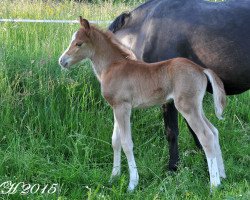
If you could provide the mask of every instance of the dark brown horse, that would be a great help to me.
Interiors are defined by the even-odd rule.
[[[109,29],[114,32],[117,37],[121,42],[132,50],[138,58],[147,62],[155,62],[181,56],[185,57],[206,68],[209,68],[216,72],[223,81],[227,95],[242,93],[250,88],[250,1],[246,0],[228,0],[224,2],[216,3],[200,0],[150,0],[132,11],[118,16],[110,26]],[[176,170],[178,159],[179,161],[178,148],[178,130],[177,111],[173,103],[163,106],[164,114],[164,119],[169,145],[170,158],[169,165],[169,170]],[[198,140],[193,133],[197,145],[200,145]],[[211,91],[211,86],[208,86],[208,90]]]

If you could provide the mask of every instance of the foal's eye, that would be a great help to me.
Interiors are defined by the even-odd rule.
[[[76,46],[81,47],[82,43],[76,43]]]

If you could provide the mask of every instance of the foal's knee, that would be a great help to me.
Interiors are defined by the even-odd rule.
[[[133,151],[133,142],[128,140],[122,140],[121,142],[122,148],[125,154],[127,153],[131,153],[129,152]]]
[[[112,145],[113,149],[119,149],[121,145],[120,138],[118,135],[119,134],[113,134],[112,137]]]

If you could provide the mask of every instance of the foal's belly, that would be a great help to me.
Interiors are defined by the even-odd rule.
[[[133,101],[132,103],[132,107],[135,108],[146,108],[158,105],[161,105],[165,103],[165,101]]]
[[[146,108],[159,105],[163,105],[165,103],[170,99],[172,98],[172,95],[165,95],[165,93],[159,94],[153,93],[152,95],[148,96],[143,96],[143,97],[138,95],[137,97],[133,97],[132,103],[132,107],[135,108]]]

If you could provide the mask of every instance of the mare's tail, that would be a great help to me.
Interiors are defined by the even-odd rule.
[[[203,73],[204,72],[207,75],[208,79],[210,82],[212,86],[213,92],[213,96],[215,109],[215,113],[218,119],[223,119],[222,115],[224,107],[225,107],[226,103],[226,94],[224,88],[223,82],[221,80],[212,70],[208,69],[204,69]]]

